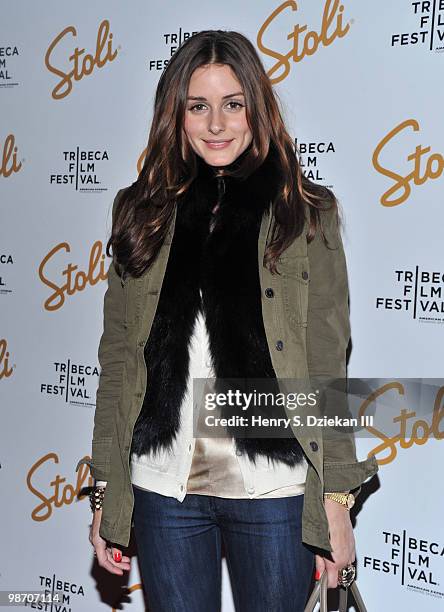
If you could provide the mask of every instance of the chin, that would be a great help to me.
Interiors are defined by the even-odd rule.
[[[224,166],[231,164],[237,157],[233,155],[227,156],[221,157],[223,156],[213,156],[206,154],[201,156],[207,164],[215,167]]]

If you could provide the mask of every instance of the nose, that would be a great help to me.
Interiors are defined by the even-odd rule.
[[[225,130],[225,123],[222,111],[221,109],[217,109],[210,112],[209,118],[209,124],[208,128],[211,133],[217,134],[220,132]]]

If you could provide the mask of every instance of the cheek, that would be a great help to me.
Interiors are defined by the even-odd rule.
[[[243,136],[245,138],[250,138],[251,136],[251,132],[245,117],[241,117],[243,118],[236,119],[232,124],[232,130]]]
[[[183,126],[183,131],[187,137],[190,137],[192,134],[193,129],[192,122],[191,122],[187,119],[185,119]]]
[[[184,122],[184,129],[187,134],[192,137],[197,136],[201,132],[202,128],[202,121],[200,117],[187,116]]]

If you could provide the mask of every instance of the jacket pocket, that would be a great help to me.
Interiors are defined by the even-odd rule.
[[[309,286],[310,279],[309,272],[309,263],[308,256],[288,255],[279,258],[279,266],[278,268],[281,273],[282,292],[284,301],[285,311],[291,326],[307,326]]]
[[[139,312],[139,308],[141,289],[141,279],[136,279],[125,273],[121,278],[121,284],[123,293],[124,305],[124,322],[125,328],[136,324]]]
[[[111,454],[113,438],[112,436],[107,436],[92,440],[92,446],[91,469],[92,475],[97,479],[107,479],[103,477],[109,474],[111,462]]]

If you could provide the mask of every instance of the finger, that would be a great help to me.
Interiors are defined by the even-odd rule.
[[[126,562],[123,561],[117,562],[114,560],[113,555],[111,551],[111,548],[107,548],[106,551],[106,557],[108,561],[114,569],[119,570],[130,570],[130,564],[128,561]]]
[[[96,549],[97,554],[97,558],[99,565],[111,573],[119,575],[123,575],[123,569],[115,566],[111,560],[110,555],[106,548],[102,546],[97,546]]]
[[[130,557],[122,555],[122,551],[118,548],[114,547],[111,547],[112,557],[115,562],[120,565],[122,562],[125,563],[130,563]]]
[[[318,580],[320,579],[325,569],[325,560],[319,555],[315,555],[315,568],[316,566],[315,575],[315,579]]]
[[[327,567],[327,573],[328,579],[327,584],[327,588],[336,588],[338,585],[338,570],[333,567]]]

